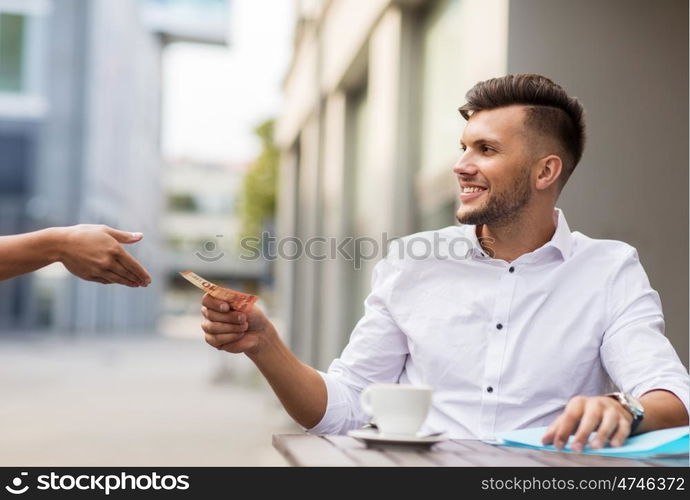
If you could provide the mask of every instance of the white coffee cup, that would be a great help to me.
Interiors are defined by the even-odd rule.
[[[426,418],[430,408],[433,389],[429,386],[392,384],[372,384],[364,389],[360,396],[360,404],[365,412],[372,417],[381,434],[395,434],[413,436],[419,431]]]

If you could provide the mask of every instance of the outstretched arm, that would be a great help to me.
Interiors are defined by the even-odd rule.
[[[359,396],[365,385],[377,382],[397,383],[404,366],[408,352],[406,339],[388,313],[388,294],[397,273],[387,261],[383,260],[373,270],[372,291],[365,301],[365,315],[353,331],[350,341],[339,358],[332,362],[327,373],[322,373],[300,361],[280,339],[274,327],[261,310],[255,306],[247,313],[231,311],[228,304],[207,295],[202,299],[203,329],[206,334],[206,342],[218,349],[233,353],[245,353],[256,365],[266,378],[290,416],[310,432],[322,434],[342,434],[348,430],[363,425],[370,418],[360,409]]]
[[[144,236],[140,233],[130,233],[116,230],[104,225],[89,225],[83,224],[69,227],[55,227],[18,235],[0,236],[0,281],[34,271],[55,262],[62,262],[69,271],[80,278],[105,284],[117,283],[133,287],[149,285],[151,278],[144,268],[128,253],[119,245],[138,242]]]
[[[256,305],[246,313],[231,311],[227,303],[205,294],[202,302],[202,311],[205,319],[201,326],[206,333],[206,342],[215,348],[231,353],[244,353],[250,358],[265,377],[289,415],[298,423],[307,429],[315,426],[323,417],[326,411],[327,399],[326,387],[321,377],[316,370],[301,362],[281,340],[274,326]]]

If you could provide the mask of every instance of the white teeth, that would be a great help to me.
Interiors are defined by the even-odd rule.
[[[484,190],[484,188],[472,187],[463,187],[462,193],[471,193],[480,191]]]

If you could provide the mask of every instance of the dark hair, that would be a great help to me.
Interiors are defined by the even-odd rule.
[[[585,140],[584,109],[576,98],[570,97],[562,87],[544,76],[533,74],[516,74],[491,79],[477,83],[466,94],[467,103],[459,108],[460,113],[467,121],[474,112],[514,105],[523,105],[527,107],[527,118],[525,123],[538,133],[550,136],[557,140],[562,149],[561,156],[563,164],[560,187],[562,189],[580,160],[583,152]]]

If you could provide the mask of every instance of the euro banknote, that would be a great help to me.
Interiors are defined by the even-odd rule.
[[[184,271],[179,273],[186,279],[193,284],[213,297],[226,302],[230,305],[231,309],[243,312],[248,312],[259,298],[253,295],[221,287],[203,278],[191,271]]]

